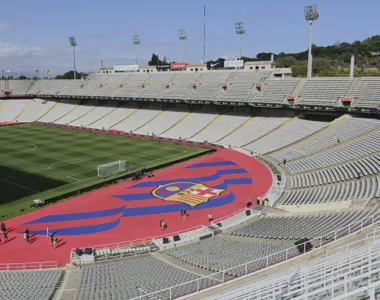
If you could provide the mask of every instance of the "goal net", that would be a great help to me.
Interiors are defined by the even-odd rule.
[[[102,178],[106,178],[113,175],[125,172],[127,171],[126,166],[126,161],[114,161],[116,162],[112,162],[105,164],[97,166],[98,176]]]

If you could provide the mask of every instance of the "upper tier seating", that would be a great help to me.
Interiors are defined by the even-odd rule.
[[[190,92],[186,98],[187,99],[202,101],[214,101],[215,98],[221,90],[221,85],[226,83],[228,79],[232,73],[230,72],[220,72],[216,71],[214,72],[204,72],[199,78],[196,87]]]
[[[305,120],[297,118],[294,118],[269,134],[245,146],[248,149],[260,154],[264,154],[281,148],[291,144],[300,140],[320,130],[329,124],[325,122],[321,122]]]
[[[141,85],[145,83],[148,78],[149,74],[149,73],[140,73],[136,74],[132,74],[132,75],[127,77],[125,81],[118,89],[115,95],[113,96],[120,97],[132,98],[136,96],[141,88]]]
[[[72,300],[87,300],[91,299],[100,300],[118,300],[131,299],[137,297],[196,279],[200,277],[195,274],[176,267],[150,255],[145,256],[139,256],[114,262],[101,263],[82,267],[80,276],[78,282],[77,291]],[[197,281],[184,285],[172,290],[172,298],[191,293],[197,291]],[[200,281],[200,288],[204,289],[217,282],[209,278]],[[160,299],[169,299],[169,290],[158,294]]]
[[[108,74],[102,74],[92,73],[86,80],[81,83],[83,84],[79,86],[81,87],[76,91],[75,95],[84,96],[95,96],[101,87],[107,80],[109,76]]]
[[[342,212],[332,213],[321,213],[314,215],[291,215],[267,217],[258,217],[256,221],[232,232],[233,235],[237,235],[250,237],[276,239],[293,239],[298,240],[304,238],[316,238],[323,237],[331,233],[337,229],[343,228],[347,225],[352,224],[352,230],[354,230],[355,226],[360,226],[360,221],[363,220],[365,224],[369,223],[373,220],[380,218],[379,206],[376,206],[371,209],[367,209],[363,211]]]
[[[151,74],[150,76],[146,81],[143,87],[141,87],[139,93],[135,96],[138,98],[143,98],[154,99],[159,98],[160,92],[168,88],[163,85],[170,82],[175,75],[173,73],[169,72],[161,72],[163,73]]]
[[[105,79],[104,82],[100,83],[97,88],[96,91],[96,96],[111,97],[113,97],[124,82],[126,82],[131,75],[122,73],[120,74],[114,74]]]
[[[346,115],[333,122],[323,130],[315,135],[296,144],[271,154],[272,157],[279,161],[283,161],[285,159],[289,161],[319,152],[327,149],[338,144],[338,138],[340,143],[343,143],[377,128],[380,128],[380,121],[369,119],[353,118]]]
[[[354,96],[355,102],[354,107],[380,107],[380,77],[364,77],[357,80],[360,80],[360,82],[357,86],[354,92]]]
[[[79,95],[78,92],[79,89],[84,82],[80,80],[69,80],[64,86],[62,90],[59,94],[61,96],[74,96]],[[95,90],[94,93],[95,95]]]
[[[28,90],[26,94],[28,95],[32,95],[39,94],[50,81],[51,80],[34,80],[32,84]]]
[[[32,80],[10,80],[8,81],[9,83],[8,90],[10,90],[12,95],[25,95],[31,86],[33,82]],[[3,94],[5,89],[4,82],[4,81],[0,83],[0,94]]]
[[[44,86],[39,92],[40,95],[58,95],[62,92],[66,85],[67,84],[71,81],[69,80],[46,80],[46,84]]]
[[[183,100],[186,96],[186,95],[190,90],[193,83],[197,82],[198,78],[201,76],[200,73],[191,73],[179,72],[170,85],[162,90],[160,95],[160,99],[174,99]]]
[[[61,270],[42,270],[40,271],[22,271],[4,272],[0,272],[0,299],[34,300],[48,300],[53,299],[58,283],[65,271]]]
[[[292,96],[296,88],[300,81],[299,79],[270,79],[265,82],[263,88],[257,92],[252,102],[267,103],[272,103],[281,104],[285,100],[287,96]]]
[[[220,96],[215,101],[225,101],[232,102],[230,101],[245,102],[249,102],[251,99],[253,93],[253,89],[256,83],[258,83],[266,77],[270,75],[270,72],[263,71],[261,72],[250,72],[238,71],[233,73],[232,77],[229,80],[225,91],[222,90]]]
[[[347,93],[353,82],[353,78],[319,78],[315,78],[307,79],[303,87],[299,93],[295,104],[310,105],[315,105],[334,106],[338,102],[341,97],[346,97]]]

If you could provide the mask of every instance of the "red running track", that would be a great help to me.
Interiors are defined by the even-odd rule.
[[[74,248],[119,242],[168,234],[192,228],[199,225],[207,225],[209,211],[215,219],[221,218],[243,209],[249,196],[254,203],[256,198],[266,193],[272,185],[272,175],[265,165],[244,154],[226,149],[210,155],[165,169],[157,172],[153,178],[146,177],[139,181],[129,181],[94,192],[5,221],[9,231],[9,242],[0,244],[0,263],[19,263],[45,261],[57,261],[60,267],[69,262],[70,250]],[[46,227],[54,231],[59,239],[58,245],[55,249],[51,247],[50,240],[46,235]],[[30,245],[23,242],[23,232],[27,228],[32,232]],[[178,193],[190,187],[198,197],[192,198]],[[186,219],[179,218],[180,208],[186,209],[190,216]],[[168,227],[163,231],[158,227],[162,218]],[[163,197],[158,198],[151,194],[154,189],[158,189],[155,194]]]

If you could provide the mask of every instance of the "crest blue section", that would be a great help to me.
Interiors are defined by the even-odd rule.
[[[197,163],[187,166],[186,169],[199,169],[200,174],[207,170],[209,175],[187,178],[180,178],[165,180],[148,181],[138,183],[125,189],[125,194],[112,196],[125,202],[120,207],[98,211],[80,212],[46,216],[32,221],[26,224],[45,224],[58,235],[81,235],[102,232],[116,228],[123,218],[127,218],[143,216],[156,215],[177,212],[181,209],[185,209],[190,212],[191,211],[221,207],[235,201],[235,196],[233,192],[229,191],[229,187],[237,185],[243,186],[252,184],[252,180],[246,170],[238,167],[234,162],[228,161],[221,161],[217,162],[211,162]],[[193,207],[185,203],[174,202],[162,204],[159,199],[152,195],[153,189],[158,197],[165,199],[197,184],[203,184],[207,187],[226,190],[221,196],[217,196],[212,198],[208,201]],[[137,205],[140,207],[129,207],[134,201],[148,201],[145,205]],[[30,231],[34,234],[46,234],[46,230],[36,231]],[[75,221],[75,227],[66,228],[71,223],[66,221]],[[131,193],[135,188],[140,188],[139,193]],[[104,224],[104,217],[109,217]],[[233,168],[223,169],[227,166]]]
[[[187,169],[201,168],[212,167],[231,166],[233,166],[237,164],[231,161],[220,161],[218,162],[210,162],[198,163],[190,165],[184,168]]]
[[[191,178],[183,178],[175,180],[170,180],[152,181],[139,183],[128,188],[131,189],[136,188],[155,187],[159,185],[162,185],[178,181],[188,182],[201,183],[205,183],[209,181],[217,180],[218,179],[223,175],[245,174],[248,173],[245,169],[241,168],[238,168],[234,169],[217,170],[215,174],[207,176]]]

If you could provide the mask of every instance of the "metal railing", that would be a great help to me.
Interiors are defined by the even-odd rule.
[[[173,232],[168,233],[164,233],[160,235],[152,237],[148,237],[140,239],[131,240],[119,242],[105,244],[101,244],[92,246],[87,246],[72,248],[70,254],[70,262],[73,258],[73,252],[74,254],[77,248],[81,249],[90,248],[94,250],[102,250],[111,249],[109,250],[118,249],[122,249],[139,246],[146,246],[153,243],[157,240],[161,239],[165,237],[178,235],[204,228],[211,232],[213,230],[206,228],[208,227],[203,225],[199,225],[193,227]],[[243,208],[230,214],[220,218],[216,219],[211,222],[212,225],[217,226],[217,224],[223,221],[239,214],[248,209],[247,208]]]
[[[344,294],[340,295],[341,299],[351,296],[359,294],[364,291],[359,287],[356,289],[352,289],[353,283],[365,277],[369,278],[373,274],[379,272],[380,246],[379,240],[380,236],[380,228],[376,228],[372,233],[364,238],[331,250],[327,251],[324,256],[311,262],[305,262],[290,269],[275,273],[265,278],[265,280],[258,280],[214,295],[207,298],[208,300],[219,299],[261,299],[272,299],[280,297],[287,298],[306,299],[322,292],[328,292],[331,297],[336,299],[339,295],[335,295],[338,288],[349,286]],[[372,284],[379,285],[380,281],[374,283]],[[367,288],[371,282],[368,282]],[[365,290],[369,292],[370,288]],[[331,268],[334,272],[330,272]]]
[[[0,263],[0,271],[7,271],[26,270],[47,269],[57,268],[58,266],[57,261],[47,261],[45,262],[36,262],[16,263]]]
[[[149,296],[163,297],[173,299],[192,294],[198,293],[202,290],[225,284],[227,282],[248,276],[261,271],[267,268],[287,261],[325,246],[344,237],[357,232],[366,227],[376,224],[380,225],[380,213],[373,215],[330,232],[317,238],[314,238],[297,246],[293,246],[286,249],[255,260],[232,267],[206,276],[202,276],[196,279],[138,297],[131,299],[134,300],[142,300]],[[303,248],[303,254],[291,254],[294,253],[298,253],[299,246]],[[307,251],[307,246],[310,242],[313,246],[312,250]],[[193,292],[182,292],[191,290]]]

